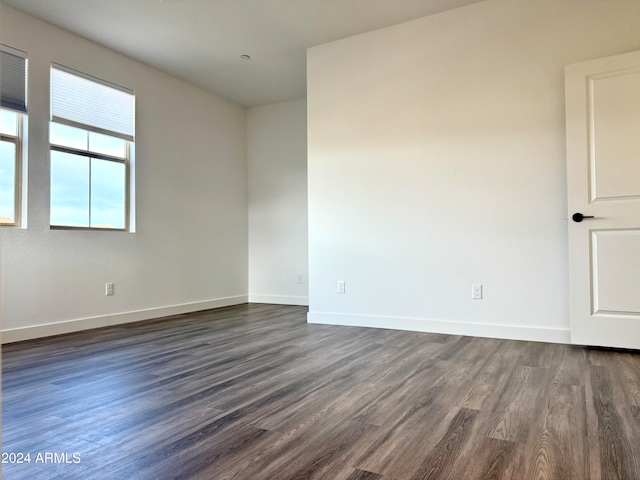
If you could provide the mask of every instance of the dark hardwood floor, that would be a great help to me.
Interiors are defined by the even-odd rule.
[[[305,324],[306,308],[251,304],[3,346],[2,434],[4,453],[31,453],[31,464],[3,464],[3,479],[310,479],[352,480],[399,479],[536,479],[640,479],[640,354],[549,344],[361,328]],[[40,463],[47,451],[70,463]]]

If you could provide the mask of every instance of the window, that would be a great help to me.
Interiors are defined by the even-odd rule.
[[[56,227],[125,230],[129,230],[131,161],[134,135],[134,94],[130,91],[54,64],[51,70],[51,112],[50,135],[51,155],[50,226]]]
[[[23,117],[27,110],[26,96],[27,68],[26,54],[12,48],[2,45],[0,49],[0,225],[20,225],[21,210],[22,180],[22,141]]]

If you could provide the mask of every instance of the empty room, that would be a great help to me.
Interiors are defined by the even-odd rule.
[[[2,478],[7,480],[288,479],[373,480],[463,479],[561,480],[640,479],[640,27],[639,0],[0,0],[0,336],[2,348]]]

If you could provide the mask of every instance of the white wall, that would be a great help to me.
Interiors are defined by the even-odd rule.
[[[126,57],[10,8],[2,5],[1,42],[29,53],[29,152],[28,229],[0,229],[1,253],[1,304],[3,342],[19,339],[242,302],[248,300],[247,247],[246,118],[244,109]],[[136,183],[137,221],[136,233],[50,230],[48,225],[49,167],[48,135],[49,69],[52,61],[136,90]],[[105,282],[114,282],[116,294],[112,298],[104,296]]]
[[[550,341],[569,341],[563,66],[569,63],[640,49],[640,2],[588,0],[490,0],[470,6],[313,48],[308,51],[308,143],[310,287],[310,322],[349,324]],[[484,284],[484,300],[470,300],[472,283]],[[346,280],[346,295],[336,295],[336,280]]]
[[[249,212],[249,300],[255,302],[308,305],[307,192],[306,98],[247,109]],[[298,283],[298,275],[302,275],[302,283]]]

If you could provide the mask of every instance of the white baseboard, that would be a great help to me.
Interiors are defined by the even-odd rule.
[[[447,334],[530,341],[556,343],[570,343],[570,329],[542,327],[519,325],[487,324],[415,318],[333,313],[319,312],[308,312],[307,317],[307,323],[379,328]]]
[[[245,295],[238,296],[167,306],[106,315],[97,316],[54,323],[37,325],[6,330],[2,331],[1,339],[2,343],[7,343],[74,332],[79,331],[127,323],[210,309],[247,303],[249,298]]]
[[[274,304],[291,305],[308,306],[309,302],[308,297],[296,296],[270,295],[263,295],[249,294],[249,303],[261,303]]]

